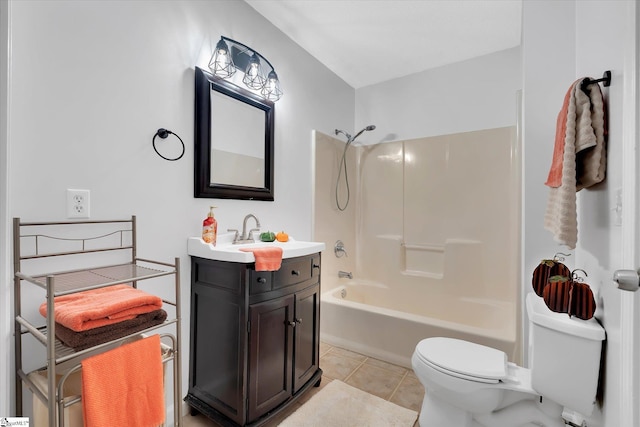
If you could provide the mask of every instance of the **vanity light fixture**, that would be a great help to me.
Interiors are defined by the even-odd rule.
[[[213,55],[208,65],[213,74],[219,77],[226,78],[230,77],[236,72],[236,68],[227,44],[222,38],[217,44]]]
[[[232,83],[236,84],[234,76],[236,70],[242,70],[244,74],[242,82],[245,86],[254,91],[258,91],[264,98],[274,102],[280,99],[283,93],[281,89],[279,80],[274,68],[268,60],[258,52],[247,46],[241,43],[223,36],[221,36],[209,63],[209,68],[214,75],[226,79],[230,79]]]

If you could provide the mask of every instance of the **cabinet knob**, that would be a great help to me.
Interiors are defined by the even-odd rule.
[[[320,265],[319,264],[315,264],[315,262],[312,266],[313,268],[318,269],[320,268]]]
[[[288,326],[294,327],[296,326],[296,322],[294,321],[285,321],[285,324]]]
[[[259,277],[257,280],[257,282],[263,284],[267,282],[267,279],[263,277]]]
[[[300,271],[294,270],[292,270],[291,274],[295,276],[299,276],[300,275]]]
[[[294,322],[302,324],[303,319],[302,318],[298,318],[294,320],[296,321]]]

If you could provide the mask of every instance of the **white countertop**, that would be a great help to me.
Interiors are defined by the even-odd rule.
[[[190,237],[188,240],[188,254],[192,256],[221,261],[244,263],[252,263],[256,261],[253,253],[241,251],[240,248],[273,247],[281,247],[283,250],[283,259],[308,255],[319,252],[325,249],[325,242],[319,242],[299,241],[291,239],[287,242],[260,242],[244,244],[232,244],[233,233],[227,234],[219,234],[216,246],[206,243],[199,237]]]

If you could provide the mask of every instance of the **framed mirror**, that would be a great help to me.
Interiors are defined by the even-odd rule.
[[[195,72],[195,129],[194,194],[195,198],[221,198],[274,201],[273,189],[274,137],[274,104],[249,91],[237,86],[196,67]]]

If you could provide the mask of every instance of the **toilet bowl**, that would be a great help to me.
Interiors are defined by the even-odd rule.
[[[593,319],[587,321],[569,318],[566,314],[552,313],[534,293],[527,296],[527,311],[529,316],[531,337],[529,348],[531,370],[508,362],[506,354],[496,349],[457,339],[442,337],[427,338],[419,342],[412,357],[412,366],[418,378],[425,388],[425,396],[420,415],[419,422],[421,427],[519,427],[541,425],[548,427],[565,427],[561,416],[564,407],[590,416],[595,398],[599,368],[601,346],[605,336],[603,328]]]

